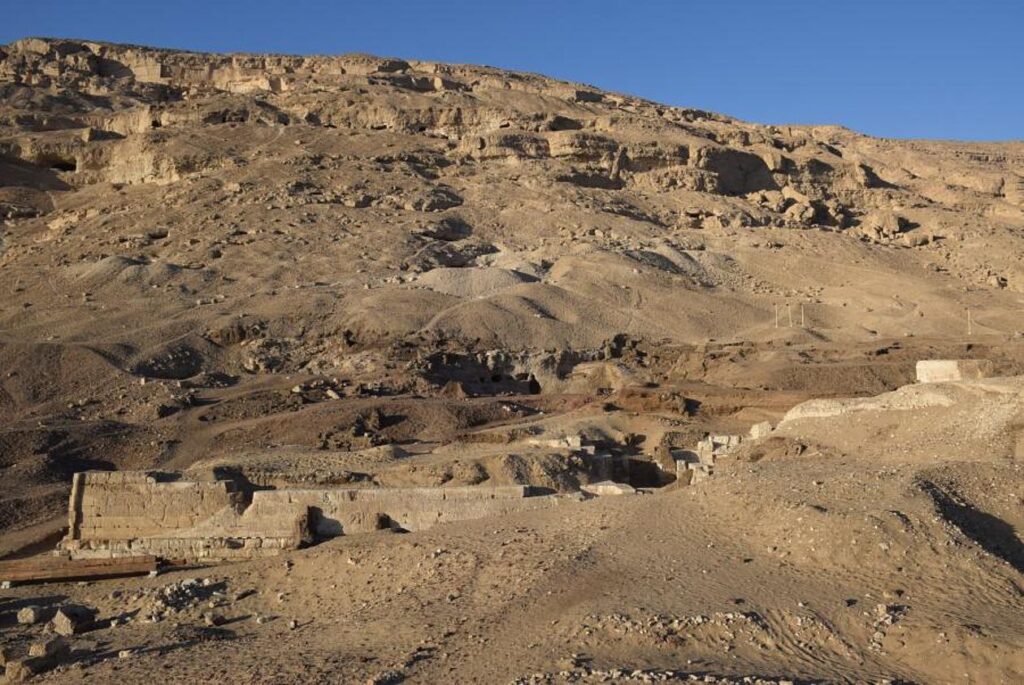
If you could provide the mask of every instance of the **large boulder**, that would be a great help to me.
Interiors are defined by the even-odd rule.
[[[859,229],[866,238],[876,242],[889,242],[898,236],[906,227],[907,223],[905,219],[892,211],[886,210],[878,210],[867,213],[860,221]]]

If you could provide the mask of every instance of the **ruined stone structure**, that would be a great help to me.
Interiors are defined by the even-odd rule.
[[[228,481],[203,482],[161,481],[156,476],[142,472],[88,472],[75,474],[69,505],[69,532],[60,547],[74,558],[108,557],[150,554],[167,558],[191,559],[249,557],[295,548],[310,539],[307,510],[282,503],[264,502],[261,493],[254,493],[253,504],[246,506],[244,495]]]
[[[537,496],[529,486],[384,489],[360,489],[342,488],[258,490],[247,495],[228,481],[199,482],[176,480],[143,472],[92,472],[75,474],[69,508],[69,531],[60,548],[74,558],[97,558],[142,555],[191,560],[245,558],[277,554],[320,539],[384,529],[417,531],[439,524],[547,507],[573,499],[562,496]]]
[[[917,382],[924,383],[945,382],[971,380],[986,378],[992,376],[992,365],[990,361],[984,360],[963,359],[959,360],[922,360],[917,362],[916,369]]]
[[[530,486],[512,486],[490,487],[472,486],[444,488],[353,489],[289,489],[254,492],[252,508],[273,512],[282,508],[303,509],[309,512],[310,528],[314,537],[320,539],[384,529],[419,531],[443,523],[481,518],[550,506],[567,498],[550,496],[535,496]]]
[[[677,482],[681,484],[695,484],[712,475],[716,459],[734,449],[743,441],[743,437],[738,435],[708,435],[698,443],[696,450],[680,450],[672,452],[676,462]]]

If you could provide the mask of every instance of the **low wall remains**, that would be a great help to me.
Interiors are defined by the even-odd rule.
[[[389,528],[407,531],[423,530],[438,524],[486,517],[546,507],[565,499],[548,496],[531,496],[530,486],[512,486],[490,487],[473,487],[384,489],[295,489],[261,491],[254,493],[253,507],[278,506],[285,504],[300,505],[309,509],[312,532],[319,539]]]
[[[251,493],[251,502],[228,481],[201,482],[159,479],[145,472],[92,472],[75,474],[69,506],[69,532],[60,547],[74,559],[142,555],[189,560],[247,558],[277,554],[286,549],[294,549],[314,540],[384,529],[418,531],[439,524],[550,507],[573,499],[562,496],[534,496],[529,486],[380,489],[339,488],[262,490]]]
[[[917,362],[916,369],[916,376],[919,383],[951,382],[986,378],[992,376],[992,363],[987,360],[963,359],[959,360],[922,360]]]

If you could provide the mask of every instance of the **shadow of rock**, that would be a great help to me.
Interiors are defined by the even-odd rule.
[[[920,488],[932,499],[941,516],[989,553],[1010,564],[1017,572],[1024,573],[1024,547],[1013,526],[999,518],[976,508],[956,493],[943,490],[934,483],[925,481],[920,484]]]

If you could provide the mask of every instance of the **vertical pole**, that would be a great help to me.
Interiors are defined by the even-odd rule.
[[[972,334],[972,319],[971,312],[970,308],[967,308],[967,317],[968,331],[968,335],[971,336]]]
[[[806,326],[805,311],[804,305],[805,304],[801,303],[800,311],[801,319],[801,328],[805,328]]]
[[[787,311],[788,321],[788,325],[789,327],[793,327],[793,320],[791,306],[788,302],[786,306]]]
[[[777,303],[774,304],[775,316],[775,329],[779,328],[779,307]]]

